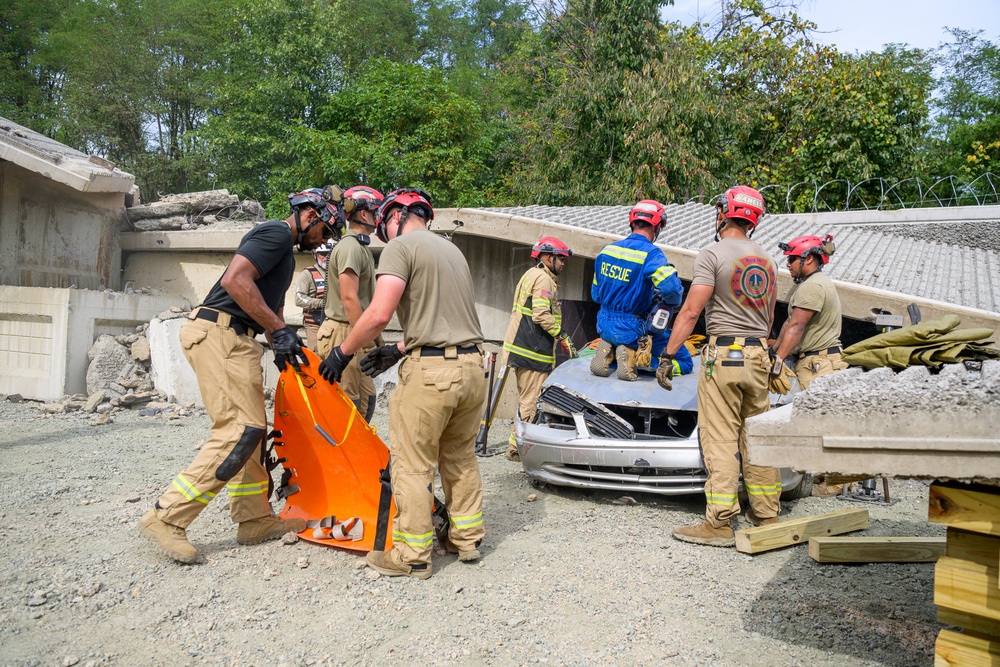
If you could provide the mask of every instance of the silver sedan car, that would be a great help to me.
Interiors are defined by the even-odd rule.
[[[540,397],[536,423],[515,422],[515,437],[523,466],[533,482],[582,488],[675,495],[702,493],[707,476],[698,441],[697,416],[697,383],[700,361],[696,355],[693,373],[674,378],[672,391],[663,391],[652,374],[640,373],[639,381],[625,382],[614,377],[602,378],[590,374],[588,358],[569,360],[554,370],[547,380]],[[782,499],[788,500],[810,495],[812,477],[782,468]],[[773,404],[787,402],[791,398],[772,395]]]

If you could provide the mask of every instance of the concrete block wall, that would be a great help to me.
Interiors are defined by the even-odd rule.
[[[56,400],[67,394],[86,393],[87,353],[98,336],[105,333],[114,335],[133,332],[136,326],[148,321],[157,314],[173,306],[187,307],[187,300],[174,296],[157,296],[106,291],[10,286],[0,286],[0,393],[18,393],[26,398],[38,400]]]

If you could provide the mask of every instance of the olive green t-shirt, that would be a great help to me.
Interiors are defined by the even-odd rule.
[[[692,285],[708,285],[715,289],[706,306],[706,328],[709,336],[732,336],[766,338],[771,320],[771,297],[777,286],[777,275],[775,263],[759,243],[744,238],[725,238],[702,249],[695,259]]]
[[[814,352],[840,345],[842,318],[841,305],[837,291],[831,279],[818,270],[802,282],[795,286],[789,297],[789,311],[797,307],[815,312],[806,326],[799,344],[792,350],[792,354],[803,352]]]
[[[421,346],[443,347],[482,344],[483,336],[475,305],[475,294],[470,270],[463,254],[453,243],[427,230],[418,229],[408,232],[389,241],[380,256],[376,276],[393,275],[407,282],[396,312],[404,334],[404,343],[408,351]]]
[[[327,270],[325,316],[340,323],[349,323],[342,301],[339,276],[348,270],[352,271],[359,277],[358,296],[363,311],[370,305],[375,285],[375,268],[373,256],[370,250],[357,241],[357,232],[347,229],[342,238],[334,247],[329,258]]]

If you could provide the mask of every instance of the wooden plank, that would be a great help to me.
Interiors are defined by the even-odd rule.
[[[892,562],[907,563],[918,562],[927,563],[936,562],[946,551],[946,538],[942,537],[811,537],[809,541],[809,554],[815,561],[823,563],[859,563]]]
[[[830,474],[822,476],[825,484],[831,485],[851,483],[863,481],[873,477],[870,475],[851,475]]]
[[[1000,637],[1000,621],[998,621],[980,616],[959,611],[945,607],[938,607],[937,612],[937,620],[943,624],[955,626],[978,633],[996,637]]]
[[[807,544],[810,537],[825,537],[868,528],[870,521],[867,509],[846,509],[833,512],[761,526],[735,532],[736,549],[741,552],[752,554],[799,544]]]
[[[939,606],[1000,621],[1000,590],[998,590],[998,568],[981,565],[977,563],[944,556],[938,560],[935,570],[934,603]]]
[[[936,483],[931,485],[929,493],[929,521],[979,533],[1000,536],[1000,488],[980,486],[964,488]]]
[[[935,646],[935,667],[1000,667],[1000,639],[991,638],[967,633],[963,634],[948,630],[942,629],[939,634]]]
[[[990,567],[997,567],[1000,562],[1000,538],[951,527],[947,528],[947,544],[946,555],[950,557],[973,562]]]

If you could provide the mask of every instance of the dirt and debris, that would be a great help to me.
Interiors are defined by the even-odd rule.
[[[0,467],[6,500],[0,511],[0,647],[0,664],[16,666],[61,664],[376,665],[404,660],[429,665],[477,664],[798,666],[899,666],[930,664],[936,632],[932,564],[833,565],[814,563],[803,546],[753,556],[673,541],[670,530],[702,519],[705,501],[699,496],[668,498],[618,493],[532,487],[518,465],[498,456],[481,459],[487,532],[481,564],[469,565],[441,552],[434,557],[434,575],[427,581],[378,577],[358,555],[294,540],[238,547],[224,492],[210,504],[188,532],[201,557],[189,567],[167,560],[137,534],[136,523],[208,435],[209,421],[199,410],[174,418],[114,407],[113,422],[95,429],[81,410],[43,415],[35,402],[0,401]],[[927,486],[920,481],[892,481],[898,504],[888,507],[865,505],[872,517],[869,535],[943,535],[943,527],[927,523]],[[845,504],[832,499],[808,498],[782,506],[786,517],[795,518],[841,509]],[[491,429],[490,449],[503,452],[510,424],[497,420]],[[384,407],[374,420],[380,434],[388,433]]]
[[[207,227],[219,227],[227,224],[248,227],[265,219],[264,209],[257,201],[249,199],[241,200],[224,189],[209,191],[188,193],[162,196],[159,201],[147,204],[137,204],[125,209],[125,215],[129,230],[140,231],[189,230]]]

